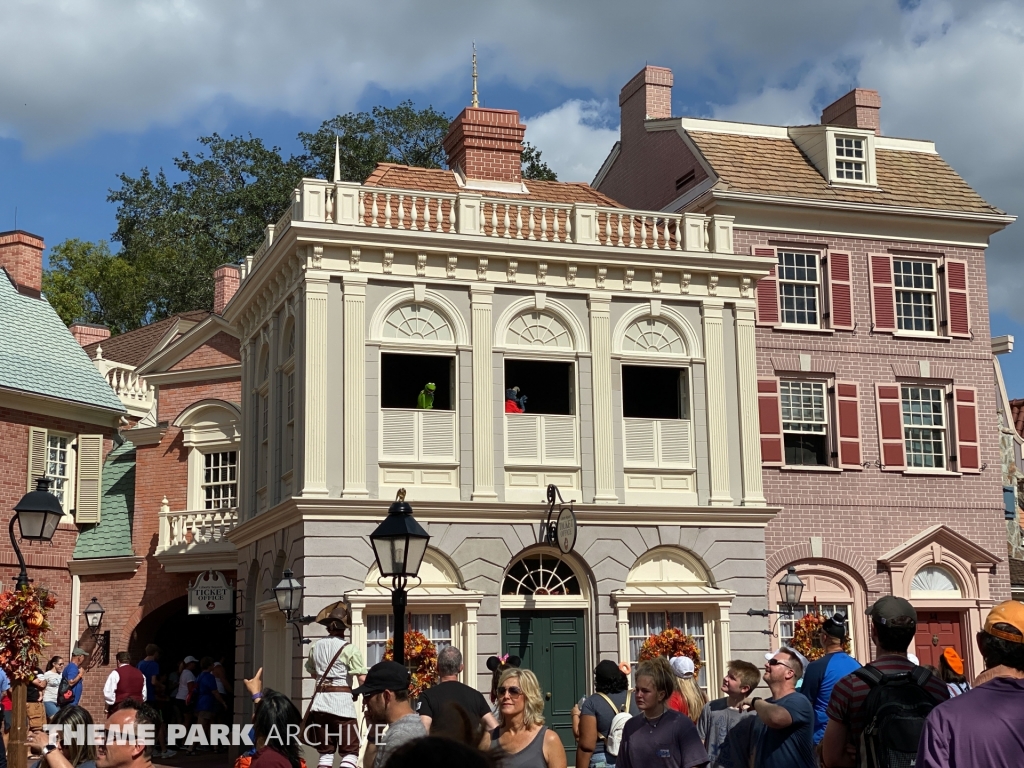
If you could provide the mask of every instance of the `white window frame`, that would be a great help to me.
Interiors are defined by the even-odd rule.
[[[935,337],[940,335],[941,315],[941,299],[939,289],[939,265],[937,261],[929,259],[908,258],[894,255],[892,259],[893,269],[893,288],[894,314],[896,322],[896,333],[902,335],[911,335],[929,337]],[[901,313],[901,308],[904,304],[898,296],[902,292],[912,295],[919,294],[931,297],[932,322],[933,326],[931,330],[924,329],[902,328],[903,317]],[[909,289],[898,284],[897,265],[902,263],[927,265],[931,267],[931,274],[932,288],[910,286]],[[922,274],[922,278],[927,277]]]
[[[932,383],[900,382],[901,416],[903,420],[905,464],[907,470],[942,473],[947,473],[951,471],[948,465],[950,444],[950,410],[948,402],[949,387]],[[904,394],[909,392],[911,402],[926,402],[919,397],[913,399],[913,390],[926,390],[932,393],[938,392],[941,412],[942,425],[937,427],[932,425],[907,423],[908,414],[913,420],[914,412],[905,410],[905,405],[908,399]],[[915,429],[940,432],[940,450],[938,454],[932,453],[911,454],[910,446],[914,439],[910,432]],[[911,459],[912,455],[929,456],[938,456],[941,460],[941,466],[929,466],[913,464]],[[937,402],[930,397],[927,402]]]
[[[214,511],[222,509],[235,509],[238,505],[238,492],[239,488],[238,471],[239,452],[237,447],[232,446],[219,450],[196,451],[203,459],[203,473],[200,484],[201,502],[201,509],[208,511]],[[207,488],[226,487],[234,485],[234,504],[227,506],[209,506],[206,492]],[[210,469],[224,471],[232,467],[234,468],[234,480],[209,482],[207,473]],[[229,456],[234,453],[234,461],[217,467],[209,467],[208,463],[213,456]]]
[[[76,487],[77,453],[77,435],[58,431],[47,430],[46,435],[47,442],[46,455],[46,477],[51,480],[50,490],[60,501],[61,507],[65,512],[65,518],[73,519],[72,510],[77,506]],[[51,471],[50,450],[51,452],[50,441],[54,439],[67,439],[66,448],[65,465],[67,474],[62,479],[55,475]],[[55,492],[57,479],[64,480],[63,499]]]
[[[226,452],[236,452],[236,502],[241,491],[241,457],[240,416],[234,414],[228,404],[210,402],[207,407],[214,407],[225,414],[231,413],[231,418],[219,418],[215,424],[205,424],[201,426],[186,425],[182,427],[184,446],[190,450],[187,459],[188,472],[186,511],[214,512],[218,510],[207,510],[205,503],[205,455]]]
[[[876,187],[875,148],[875,133],[867,129],[855,129],[839,127],[826,127],[826,158],[829,183],[834,186],[857,188]],[[838,165],[841,162],[863,163],[863,179],[852,179],[841,177]],[[849,156],[845,145],[846,141],[860,141],[862,157]],[[839,149],[838,142],[843,142],[843,148]]]
[[[823,284],[822,275],[822,252],[811,250],[789,249],[778,248],[776,273],[779,308],[779,320],[782,327],[798,329],[822,329]],[[787,321],[786,312],[805,312],[809,310],[787,310],[785,306],[785,293],[784,286],[788,285],[814,289],[815,315],[814,322]],[[806,263],[803,267],[794,264],[790,265],[784,264],[784,256],[814,258],[815,280],[789,278],[785,277],[785,270],[790,269],[794,270],[807,269]]]
[[[834,162],[834,171],[838,180],[849,182],[864,182],[867,178],[867,142],[861,137],[834,135],[833,140],[835,148],[836,158]]]
[[[832,409],[830,381],[818,379],[807,379],[780,377],[779,386],[780,410],[782,414],[783,452],[784,465],[799,468],[829,467],[834,466],[832,455],[834,431],[833,421],[830,417]],[[784,389],[795,384],[803,386],[808,385],[821,388],[823,397],[822,401],[823,417],[822,421],[786,420],[785,416]],[[822,464],[790,464],[785,461],[785,438],[787,434],[818,435],[825,435],[825,444],[826,462]],[[822,424],[823,431],[786,429],[787,423]]]
[[[453,613],[451,608],[441,607],[431,610],[424,607],[416,607],[416,609],[409,609],[406,614],[406,631],[418,629],[412,617],[429,617],[427,633],[419,629],[428,639],[435,643],[436,650],[440,652],[445,647],[458,646],[459,637],[455,631],[458,615]],[[371,612],[365,615],[364,619],[366,628],[366,655],[364,659],[368,667],[377,662],[383,660],[387,640],[394,635],[394,618],[392,613]],[[371,626],[380,622],[381,618],[385,620],[386,626],[384,639],[370,638]],[[434,626],[434,620],[440,617],[447,617],[447,636],[440,630]],[[371,659],[371,648],[377,653],[379,648],[380,658]]]
[[[708,637],[714,631],[709,621],[709,609],[701,606],[681,606],[668,606],[664,607],[643,605],[632,608],[627,612],[627,619],[629,623],[628,640],[629,660],[631,667],[635,670],[638,663],[637,655],[644,642],[653,632],[653,626],[650,620],[651,615],[661,614],[665,622],[657,632],[661,632],[668,627],[668,623],[673,615],[682,615],[688,630],[687,614],[700,614],[701,634],[689,633],[693,635],[701,652],[702,667],[698,676],[698,684],[707,692],[708,680],[707,670],[709,665],[708,652]],[[633,634],[633,616],[643,614],[646,634]],[[634,643],[637,649],[634,653]]]
[[[778,629],[778,638],[779,646],[788,645],[792,639],[793,628],[796,622],[816,610],[823,616],[827,618],[837,611],[845,614],[848,621],[848,634],[850,638],[851,650],[851,656],[856,654],[855,640],[856,628],[855,624],[860,621],[860,617],[854,615],[853,605],[849,603],[804,603],[792,607],[792,615],[787,616],[791,606],[777,605],[776,609],[780,614]]]

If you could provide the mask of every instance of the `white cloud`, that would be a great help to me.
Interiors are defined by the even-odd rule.
[[[591,181],[619,135],[617,124],[617,116],[608,102],[570,100],[554,109],[524,120],[527,125],[526,140],[542,151],[542,160],[555,170],[560,181]],[[614,114],[616,127],[607,127],[608,119]]]

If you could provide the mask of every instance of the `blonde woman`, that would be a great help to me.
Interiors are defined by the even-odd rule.
[[[492,735],[492,749],[500,754],[502,768],[566,768],[567,760],[564,748],[558,735],[544,725],[543,709],[544,703],[539,683],[534,673],[527,669],[508,668],[501,673],[495,690],[499,726]]]
[[[696,724],[703,709],[707,702],[707,698],[695,679],[695,664],[689,657],[683,656],[671,658],[670,665],[675,677],[676,691],[670,699],[669,707],[686,715]]]

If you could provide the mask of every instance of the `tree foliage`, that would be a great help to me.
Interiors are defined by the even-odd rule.
[[[524,142],[524,147],[521,155],[522,173],[523,179],[528,180],[557,181],[557,175],[541,158],[542,152],[528,142]]]

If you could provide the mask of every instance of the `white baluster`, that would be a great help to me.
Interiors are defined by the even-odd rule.
[[[455,231],[456,227],[455,204],[455,200],[449,200],[448,232],[450,233]]]
[[[523,228],[522,209],[522,205],[518,203],[517,207],[516,226],[516,239],[523,240]]]
[[[417,198],[415,195],[411,197],[411,222],[410,229],[414,231],[418,231],[417,218]]]
[[[510,229],[509,204],[504,204],[503,220],[503,224],[504,230],[503,235],[506,239],[510,237]]]
[[[398,229],[405,229],[404,214],[404,210],[405,194],[399,194],[398,199],[397,226]]]
[[[539,211],[540,220],[539,221],[539,240],[543,241],[547,241],[547,224],[546,219],[547,211],[547,207],[541,207]]]
[[[616,245],[620,246],[624,245],[624,236],[622,222],[622,214],[616,214],[617,222],[617,240]]]
[[[528,226],[529,233],[528,238],[530,240],[535,240],[536,238],[534,230],[534,208],[531,204],[528,208],[528,219],[529,217]]]
[[[432,231],[431,220],[431,210],[430,205],[431,199],[428,197],[424,197],[424,225],[423,229],[428,232]]]
[[[391,193],[385,193],[384,228],[392,228],[391,219],[392,212],[391,203]]]
[[[333,223],[334,219],[334,189],[327,189],[325,196],[325,222],[329,223]]]
[[[678,215],[675,220],[676,238],[676,249],[680,251],[685,250],[684,237],[684,221],[682,215]]]
[[[358,193],[358,225],[362,226],[365,225],[366,206],[365,205],[365,193],[361,188]]]
[[[497,203],[490,203],[490,216],[491,236],[496,237],[499,235],[498,231],[497,208]]]
[[[610,246],[612,242],[611,212],[605,214],[605,241],[603,244],[606,246]]]
[[[372,194],[371,227],[379,227],[378,220],[379,210],[378,212],[378,207],[377,192],[372,193]]]
[[[565,235],[564,242],[572,242],[572,218],[570,210],[564,210],[565,222]]]
[[[647,236],[647,226],[646,228],[647,216],[642,216],[640,220],[640,248],[648,248],[646,240]]]

